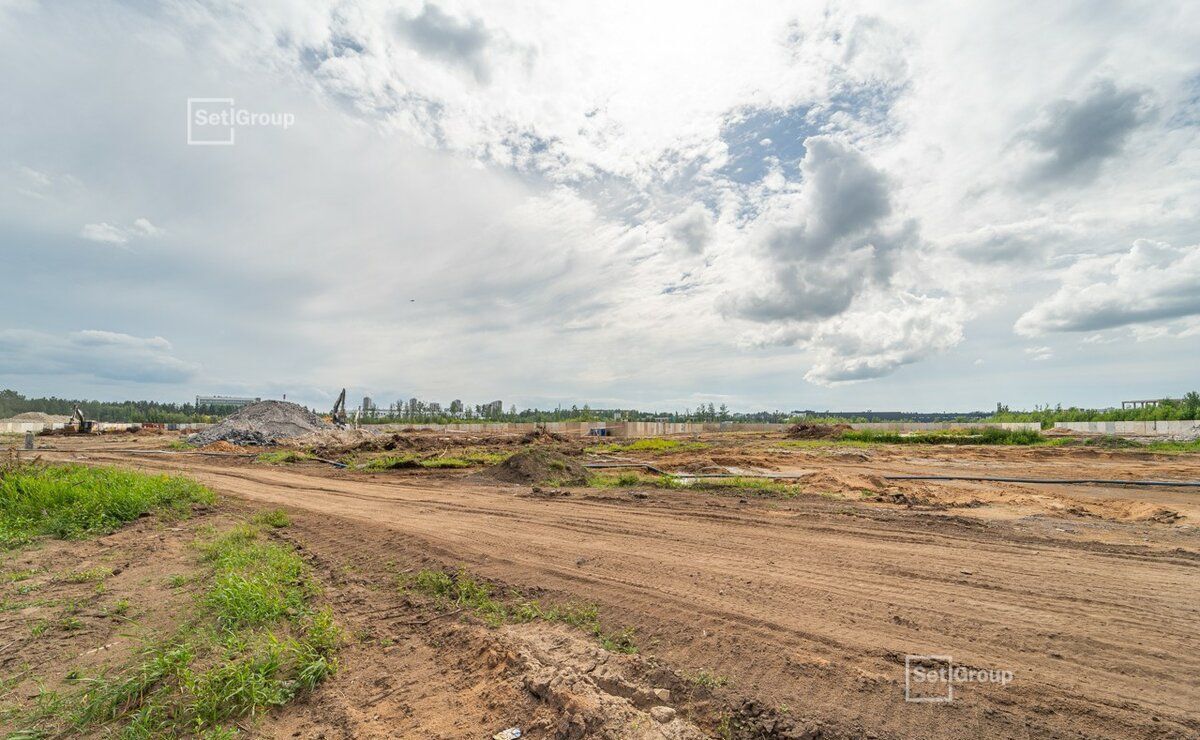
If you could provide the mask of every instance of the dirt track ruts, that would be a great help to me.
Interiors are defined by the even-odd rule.
[[[621,493],[577,491],[571,497],[541,500],[515,495],[525,489],[487,485],[453,477],[376,478],[315,468],[276,469],[197,458],[156,459],[95,452],[89,460],[185,472],[225,494],[327,514],[328,525],[311,534],[327,548],[368,555],[376,526],[399,532],[446,563],[459,563],[491,580],[599,604],[608,621],[636,626],[642,647],[677,668],[726,675],[738,693],[822,722],[835,734],[944,737],[980,734],[1009,737],[1194,737],[1200,735],[1200,569],[1197,548],[1154,543],[1120,546],[1057,534],[1055,529],[885,509],[812,497],[779,503],[676,491],[654,491],[644,500]],[[903,702],[903,661],[908,654],[951,654],[959,665],[1012,670],[1016,679],[1008,686],[961,686],[952,704],[918,705]]]

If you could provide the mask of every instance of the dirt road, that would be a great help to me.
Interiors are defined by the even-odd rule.
[[[501,486],[452,475],[372,476],[317,467],[273,468],[215,457],[156,457],[92,451],[85,460],[183,472],[229,496],[319,513],[299,536],[312,551],[367,564],[422,553],[516,588],[600,605],[606,621],[635,627],[642,650],[678,670],[721,677],[731,703],[750,698],[778,714],[801,717],[830,736],[927,737],[1200,737],[1200,536],[1193,525],[1037,515],[1006,519],[917,511],[814,496],[784,501],[670,490],[624,491],[575,490],[567,497],[544,499],[528,496],[528,488]],[[1013,672],[1007,685],[960,683],[951,703],[905,703],[905,655],[951,655],[956,665]],[[1178,491],[1125,492],[1121,498],[1188,506],[1191,500]],[[1008,462],[992,469],[1031,468],[1030,461]],[[78,457],[78,453],[46,453],[57,460]]]

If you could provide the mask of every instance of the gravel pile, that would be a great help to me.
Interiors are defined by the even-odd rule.
[[[284,439],[301,436],[320,430],[333,428],[333,426],[302,406],[288,402],[271,400],[248,405],[216,424],[188,437],[187,442],[200,447],[220,440],[239,445],[270,445]]]

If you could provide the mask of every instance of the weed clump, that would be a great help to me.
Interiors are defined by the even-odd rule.
[[[254,459],[257,462],[276,465],[300,462],[313,459],[312,455],[305,452],[294,450],[281,450],[261,453]]]
[[[312,602],[318,591],[302,559],[292,548],[264,540],[257,526],[243,525],[200,545],[203,558],[211,568],[196,618],[184,624],[176,634],[158,644],[149,645],[133,663],[121,671],[80,678],[81,692],[57,697],[54,712],[40,712],[30,718],[29,736],[95,734],[104,724],[122,723],[111,732],[129,738],[174,737],[233,737],[230,722],[288,702],[315,687],[338,668],[335,653],[342,637],[328,609],[315,609]],[[61,629],[73,629],[70,617],[59,623]]]
[[[602,625],[597,607],[577,604],[545,605],[536,600],[523,599],[516,592],[507,600],[495,595],[491,586],[475,579],[465,571],[449,572],[425,569],[419,572],[405,582],[404,586],[434,599],[444,608],[456,607],[468,610],[493,627],[506,623],[525,623],[537,620],[565,623],[594,636],[606,650],[630,654],[638,652],[633,630],[628,628],[613,632],[606,631]]]
[[[290,526],[291,522],[290,518],[286,512],[280,509],[277,509],[258,513],[251,520],[252,524],[268,526],[274,528],[282,528]]]

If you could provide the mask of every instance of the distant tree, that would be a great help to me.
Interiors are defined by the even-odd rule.
[[[1194,391],[1189,391],[1183,398],[1183,403],[1184,415],[1186,419],[1194,420],[1200,417],[1200,392]]]

